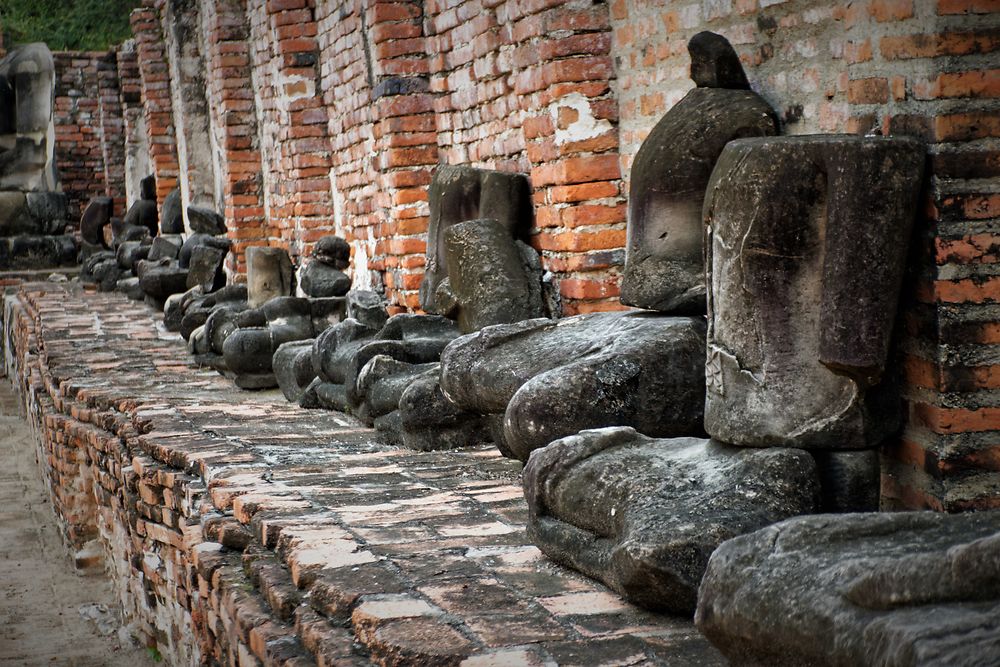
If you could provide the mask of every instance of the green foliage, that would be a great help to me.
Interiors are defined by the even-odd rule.
[[[4,42],[8,49],[13,45],[34,42],[45,42],[51,50],[104,50],[131,37],[129,18],[130,11],[141,4],[141,0],[0,0],[0,28],[4,33]]]

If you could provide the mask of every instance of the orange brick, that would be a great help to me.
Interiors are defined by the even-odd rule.
[[[853,104],[879,104],[888,102],[889,96],[889,89],[887,78],[878,77],[853,80],[849,82],[848,89],[848,101]]]
[[[901,20],[909,18],[913,16],[913,0],[873,0],[869,6],[869,13],[878,22],[885,22]]]

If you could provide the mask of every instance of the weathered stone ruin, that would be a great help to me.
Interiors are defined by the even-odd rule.
[[[0,60],[0,269],[33,269],[71,265],[76,261],[76,242],[64,232],[67,222],[66,196],[60,192],[54,157],[55,141],[53,118],[54,86],[54,66],[52,56],[45,44],[37,43],[15,48]]]
[[[990,115],[993,10],[980,3],[688,3],[462,0],[452,3],[210,2],[147,2],[132,14],[135,41],[108,54],[54,54],[29,47],[0,61],[0,256],[35,267],[28,238],[69,239],[83,283],[27,285],[5,299],[3,357],[40,435],[39,456],[73,549],[102,552],[137,632],[174,664],[295,664],[988,664],[1000,652],[996,376],[996,127]]]

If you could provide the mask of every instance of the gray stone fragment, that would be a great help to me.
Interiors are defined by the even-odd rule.
[[[389,317],[384,299],[375,292],[364,290],[353,290],[347,293],[347,317],[356,320],[363,326],[376,331],[384,326]]]
[[[854,512],[877,511],[879,507],[880,483],[880,471],[879,452],[876,448],[865,450],[811,450],[819,471],[822,493],[820,510],[826,512]]]
[[[206,292],[214,291],[225,285],[226,279],[223,267],[227,251],[224,249],[207,245],[202,245],[194,248],[189,261],[189,271],[187,281],[188,290],[197,285],[202,286]]]
[[[135,277],[130,277],[117,280],[116,290],[125,294],[128,299],[139,301],[144,299],[144,293],[139,283],[139,279]]]
[[[528,536],[551,558],[602,581],[634,603],[652,609],[688,614],[695,610],[698,586],[713,550],[725,540],[798,514],[815,511],[820,493],[815,464],[807,452],[791,449],[748,450],[697,438],[650,439],[627,427],[586,430],[535,451],[525,467],[523,482],[529,509]]]
[[[704,323],[700,318],[672,317],[646,312],[610,312],[570,317],[557,320],[530,320],[514,324],[494,326],[455,341],[442,354],[441,389],[460,409],[484,415],[505,413],[504,428],[506,447],[524,461],[533,449],[581,429],[615,425],[632,426],[654,436],[701,435],[704,388]]]
[[[712,175],[703,213],[709,228],[710,301],[705,428],[718,440],[746,446],[789,446],[826,449],[861,449],[875,446],[899,426],[898,402],[892,383],[882,381],[921,180],[924,156],[923,145],[909,138],[874,138],[840,135],[737,139],[726,146]]]
[[[20,234],[37,232],[36,224],[28,209],[26,197],[23,192],[0,192],[0,236],[7,237]]]
[[[190,205],[187,209],[188,222],[193,233],[198,233],[212,235],[218,235],[227,233],[224,217],[215,211],[205,207]]]
[[[696,622],[700,630],[736,665],[930,665],[971,666],[994,663],[1000,654],[1000,511],[953,515],[919,512],[819,515],[794,518],[723,543],[712,556],[700,589]]]
[[[181,199],[181,193],[179,187],[171,191],[164,200],[162,207],[162,213],[160,223],[160,231],[164,234],[181,234],[185,232]]]
[[[284,248],[255,246],[246,249],[247,279],[249,302],[252,308],[259,307],[272,298],[294,295],[295,287],[294,270],[287,252]]]
[[[158,301],[161,310],[164,302],[169,296],[187,291],[187,278],[188,270],[178,266],[175,260],[162,259],[157,261],[141,260],[136,263],[136,273],[139,278],[144,293],[154,301],[154,307]]]
[[[293,341],[284,343],[277,348],[272,358],[272,368],[278,384],[283,394],[288,401],[298,403],[307,389],[317,377],[311,361],[313,339],[299,341]]]
[[[159,231],[157,206],[155,201],[140,199],[133,203],[126,213],[123,220],[125,225],[140,226],[145,227],[149,232],[150,236],[156,236]]]
[[[436,298],[436,312],[455,318],[463,332],[468,333],[490,325],[515,322],[547,315],[541,287],[541,265],[536,252],[524,243],[513,239],[508,229],[494,219],[477,219],[452,225],[445,233],[445,256],[449,271],[448,278],[438,285],[438,297],[446,289],[449,293],[446,299]]]
[[[158,237],[153,239],[149,250],[148,257],[149,261],[157,261],[163,259],[174,260],[178,258],[180,252],[181,246],[174,241],[164,237]]]
[[[440,372],[420,376],[409,383],[398,399],[399,433],[398,440],[401,445],[413,449],[428,451],[473,446],[493,441],[485,417],[461,409],[446,397],[440,387]],[[376,420],[376,428],[381,430]]]
[[[27,192],[25,196],[29,214],[40,224],[39,228],[42,234],[58,235],[64,232],[67,221],[67,198],[65,194],[60,192]]]
[[[132,271],[139,260],[148,259],[151,245],[145,245],[140,241],[128,241],[122,243],[118,246],[116,254],[119,267],[124,271]]]
[[[745,90],[749,90],[750,86],[738,56],[728,41],[721,35],[707,31],[702,31],[693,36],[688,44],[688,50],[691,60],[690,75],[697,87]]]
[[[140,179],[140,198],[144,200],[156,201],[156,181],[154,173]]]
[[[186,268],[189,266],[194,249],[200,246],[206,246],[221,249],[228,252],[232,244],[231,240],[225,237],[221,237],[204,234],[192,234],[183,243],[178,258],[181,267]]]
[[[351,279],[341,271],[325,263],[312,259],[300,272],[299,278],[301,288],[306,295],[312,297],[337,297],[345,295],[350,289]]]
[[[82,238],[89,243],[97,245],[105,245],[103,230],[105,226],[111,221],[113,201],[110,197],[100,196],[91,199],[81,216],[80,231]]]
[[[428,192],[430,215],[427,243],[427,256],[424,277],[420,287],[420,305],[426,312],[435,312],[435,295],[439,284],[450,274],[445,252],[445,234],[449,227],[460,222],[482,218],[495,218],[513,239],[526,240],[532,221],[532,207],[528,179],[523,175],[478,169],[466,166],[441,165],[436,170]]]
[[[343,270],[349,267],[350,259],[350,246],[343,238],[333,235],[323,237],[316,242],[312,250],[312,255],[313,259],[338,270]]]

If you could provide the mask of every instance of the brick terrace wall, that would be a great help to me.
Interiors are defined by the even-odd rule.
[[[123,131],[118,91],[118,80],[115,56],[113,52],[57,52],[53,54],[56,73],[54,118],[55,132],[55,159],[61,185],[69,200],[69,218],[76,221],[91,197],[101,195],[115,197],[115,214],[124,214]]]

